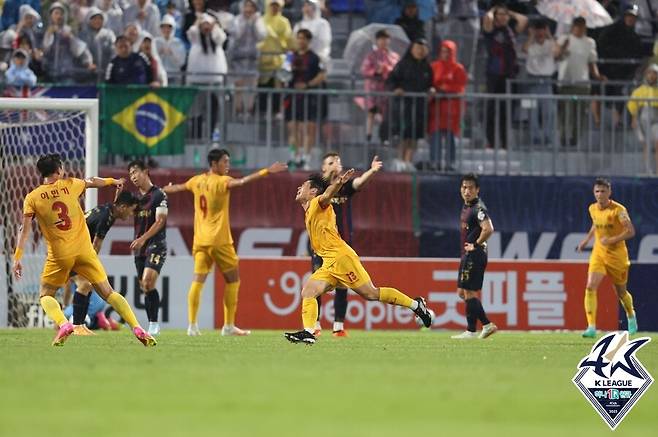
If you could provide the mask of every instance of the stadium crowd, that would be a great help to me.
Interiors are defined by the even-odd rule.
[[[229,84],[248,87],[326,88],[329,65],[338,54],[332,53],[332,17],[349,14],[365,17],[365,22],[395,23],[402,28],[410,43],[405,54],[389,49],[390,34],[383,30],[374,35],[374,47],[356,69],[367,91],[391,91],[400,96],[389,108],[387,99],[371,97],[357,101],[367,114],[367,139],[372,140],[375,125],[390,121],[389,132],[400,139],[400,156],[409,167],[417,139],[430,137],[433,162],[439,161],[445,149],[444,169],[452,169],[455,153],[455,137],[459,137],[463,106],[456,97],[464,93],[469,81],[484,85],[478,89],[491,94],[509,94],[508,79],[523,78],[529,85],[510,92],[580,95],[603,91],[604,95],[622,95],[628,91],[617,82],[638,80],[658,59],[658,44],[653,44],[657,28],[658,0],[599,0],[614,21],[609,26],[592,28],[584,17],[576,17],[566,25],[541,16],[538,1],[414,0],[158,0],[71,0],[67,1],[5,0],[2,5],[0,48],[6,85],[33,86],[37,83],[79,83],[140,84],[160,87],[172,84]],[[306,99],[278,114],[289,122],[289,141],[297,147],[300,162],[308,152],[316,128],[310,120],[326,116],[326,101]],[[561,144],[574,144],[586,111],[599,123],[601,106],[564,102],[560,108],[559,124]],[[488,100],[486,131],[488,147],[506,149],[508,108],[503,100]],[[557,114],[556,108],[545,106],[531,113],[532,142],[545,143]],[[642,138],[651,137],[658,146],[658,116],[640,114],[645,107],[658,107],[654,102],[628,107]],[[254,95],[236,95],[237,112],[248,114],[254,109]],[[483,46],[487,61],[481,72],[474,67],[478,45]],[[625,116],[623,103],[614,105],[615,123]],[[429,94],[426,100],[401,97],[408,92]],[[641,96],[647,97],[646,87],[657,93],[655,81],[645,83]],[[608,81],[611,85],[591,86]],[[382,141],[384,129],[377,130]]]

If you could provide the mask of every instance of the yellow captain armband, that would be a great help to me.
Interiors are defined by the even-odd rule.
[[[23,254],[23,249],[19,248],[16,248],[14,255],[14,259],[15,261],[19,261],[22,258]]]
[[[103,178],[103,179],[105,186],[109,186],[114,184],[115,179],[113,178]]]
[[[265,176],[269,175],[269,170],[266,168],[262,169],[258,172],[259,177],[260,176],[265,177]]]

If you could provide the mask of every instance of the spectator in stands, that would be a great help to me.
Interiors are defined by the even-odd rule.
[[[455,40],[459,48],[459,56],[458,61],[470,72],[474,71],[477,52],[478,39],[480,34],[480,16],[477,0],[446,0],[444,6],[445,16],[444,20],[440,20],[435,25],[437,30],[442,38],[449,38]]]
[[[122,34],[124,29],[123,11],[115,0],[96,0],[96,5],[104,14],[104,27],[110,30],[114,33],[115,37]]]
[[[192,27],[204,13],[206,13],[207,8],[207,4],[206,0],[189,0],[189,8],[184,18],[183,33],[183,41],[189,46],[190,42],[187,38],[187,33],[190,27]]]
[[[439,59],[431,64],[433,75],[432,85],[437,94],[431,103],[428,124],[429,132],[431,136],[430,157],[433,165],[437,170],[454,171],[454,167],[456,154],[455,137],[460,135],[463,101],[459,96],[464,94],[468,78],[466,71],[463,65],[457,62],[457,45],[452,40],[446,40],[442,42],[439,54]],[[441,166],[444,145],[446,145],[445,165]]]
[[[155,39],[155,44],[164,69],[171,83],[180,83],[181,70],[186,60],[186,52],[184,44],[179,38],[175,36],[176,23],[173,16],[166,14],[162,19],[160,27],[161,36]]]
[[[139,52],[145,56],[149,62],[153,80],[150,85],[153,87],[168,86],[168,77],[166,72],[162,65],[162,62],[157,54],[157,52],[153,47],[153,40],[152,36],[148,35],[141,39]]]
[[[179,39],[185,44],[184,34],[183,30],[184,24],[184,18],[182,12],[184,8],[178,9],[174,3],[170,1],[167,6],[167,14],[174,18],[175,24],[174,31],[175,29],[175,36]],[[186,48],[187,51],[187,45]]]
[[[529,28],[529,35],[523,46],[523,52],[527,53],[526,66],[527,77],[531,82],[525,91],[529,94],[544,95],[553,95],[552,79],[556,69],[554,54],[555,42],[551,35],[547,23],[543,20],[535,20]],[[530,109],[530,131],[532,144],[547,144],[551,142],[553,137],[555,117],[555,107],[554,102],[547,99],[535,99],[535,106]]]
[[[558,93],[565,95],[590,95],[590,77],[596,80],[601,80],[605,77],[600,75],[596,62],[598,58],[597,54],[596,43],[593,39],[586,36],[586,20],[582,17],[575,17],[572,24],[571,34],[559,36],[553,53],[558,61],[558,80],[561,82],[558,87]],[[570,101],[560,100],[558,107],[560,137],[563,145],[576,145],[579,136],[584,130],[587,119],[586,109],[587,105],[585,101]]]
[[[639,9],[637,5],[630,5],[624,9],[623,17],[603,30],[597,42],[598,56],[605,60],[623,60],[619,63],[603,63],[600,67],[601,74],[612,80],[619,81],[628,81],[632,80],[639,63],[631,63],[640,60],[644,56],[641,38],[634,32]],[[606,95],[617,96],[623,95],[625,88],[621,85],[607,85],[605,89]],[[614,103],[614,127],[619,124],[620,116],[623,112],[623,102],[619,101]],[[598,121],[598,104],[594,111],[595,121]]]
[[[285,54],[288,49],[289,41],[292,34],[290,23],[287,18],[281,16],[281,9],[283,4],[283,0],[269,0],[264,16],[262,19],[266,30],[266,35],[259,45],[260,54],[259,63],[259,86],[267,88],[279,88],[282,82],[277,74],[282,67]],[[279,105],[279,100],[274,98],[274,111],[278,113]]]
[[[382,92],[387,90],[386,81],[396,65],[399,61],[399,55],[395,52],[389,49],[390,41],[390,35],[384,28],[375,34],[375,47],[364,59],[361,66],[361,73],[365,79],[365,92]],[[375,121],[382,127],[383,117],[388,117],[388,101],[387,97],[379,96],[369,96],[364,99],[364,108],[367,112],[366,135],[367,141],[371,142]],[[380,127],[380,139],[388,139],[388,132],[382,132]]]
[[[628,110],[632,117],[632,126],[636,131],[639,141],[643,144],[645,169],[647,174],[656,174],[658,171],[658,65],[652,64],[646,70],[644,83],[632,92],[631,99],[655,99],[642,101],[630,100],[627,104]],[[650,157],[652,147],[654,150],[654,159],[655,167],[652,168]]]
[[[5,0],[3,5],[2,14],[0,18],[0,30],[8,30],[12,25],[16,25],[19,21],[19,10],[22,5],[30,5],[39,15],[41,11],[41,2],[38,0]]]
[[[401,16],[395,20],[395,24],[402,27],[411,42],[421,38],[425,38],[424,22],[418,18],[418,7],[415,0],[406,0],[402,10]]]
[[[640,36],[643,41],[643,53],[647,54],[647,55],[651,53],[652,44],[655,38],[658,27],[658,0],[637,0],[629,1],[627,0],[623,3],[634,4],[638,6],[638,21],[635,27],[636,33]]]
[[[28,54],[29,64],[29,68],[34,72],[37,77],[37,81],[39,82],[43,81],[46,76],[45,72],[43,68],[43,52],[39,49],[34,47],[30,38],[24,35],[18,37],[18,47],[16,48],[23,49]]]
[[[509,10],[505,5],[496,5],[485,14],[483,21],[484,38],[488,55],[486,70],[487,85],[486,89],[489,94],[505,94],[507,90],[506,84],[507,80],[516,77],[518,70],[516,51],[516,35],[524,31],[528,23],[527,17]],[[507,103],[502,99],[490,99],[487,103],[487,124],[486,129],[488,143],[487,148],[493,148],[498,146],[504,149],[507,147]],[[515,25],[511,27],[510,18],[515,21]]]
[[[156,5],[155,5],[149,0],[132,0],[132,5],[128,7],[124,11],[124,25],[131,23],[138,23],[142,29],[154,36],[159,36],[160,13]]]
[[[85,25],[79,35],[80,39],[85,42],[92,56],[93,61],[97,67],[97,71],[104,73],[109,63],[114,55],[114,46],[115,36],[112,31],[104,27],[105,14],[97,7],[90,8],[85,21]]]
[[[310,158],[311,147],[315,142],[317,122],[322,120],[324,115],[321,100],[317,95],[297,93],[287,98],[286,105],[286,119],[288,123],[288,136],[292,154],[292,164],[307,170],[311,169]],[[296,34],[296,43],[297,49],[294,53],[291,60],[292,76],[288,86],[297,90],[317,89],[323,87],[325,79],[325,70],[320,57],[312,51],[311,44],[313,36],[308,29],[299,29]]]
[[[63,3],[55,2],[49,7],[49,19],[48,26],[43,39],[44,66],[52,82],[70,82],[88,78],[89,74],[82,70],[94,71],[96,67],[91,54],[85,43],[76,37],[69,26],[65,24],[67,20],[67,13]]]
[[[404,169],[414,171],[412,160],[417,141],[425,136],[426,109],[428,105],[426,97],[401,97],[406,93],[433,93],[432,81],[433,71],[427,58],[428,54],[427,42],[423,39],[413,41],[406,53],[390,74],[387,81],[389,88],[393,90],[398,97],[394,99],[393,114],[393,134],[400,137],[399,154]]]
[[[259,55],[258,44],[266,35],[266,29],[258,11],[258,4],[253,0],[242,0],[240,7],[240,13],[234,19],[230,31],[231,38],[229,42],[228,57],[229,67],[232,74],[236,75],[233,84],[237,87],[256,87],[258,80],[258,59]],[[248,115],[252,112],[255,95],[250,93],[235,92],[235,108],[238,116]]]
[[[35,73],[28,67],[28,53],[22,49],[16,49],[13,54],[10,67],[5,73],[6,80],[6,84],[10,86],[23,87],[21,86],[33,87],[36,85],[37,79]]]
[[[19,8],[19,20],[18,24],[5,31],[5,38],[9,38],[12,42],[11,46],[15,48],[17,47],[18,39],[21,36],[25,36],[29,38],[33,46],[37,46],[40,43],[43,36],[43,25],[41,22],[41,17],[37,11],[29,5],[25,4]]]
[[[303,29],[309,30],[313,36],[310,49],[319,56],[327,69],[330,58],[332,36],[331,27],[328,21],[321,16],[321,9],[317,0],[305,0],[302,7],[303,16],[301,21],[296,24],[293,29],[293,34],[297,34],[298,30]]]
[[[147,59],[143,53],[134,53],[130,42],[127,37],[120,35],[115,39],[115,51],[116,55],[109,64],[106,73],[105,79],[108,84],[125,85],[129,84],[146,85],[152,83],[153,79],[151,68]]]
[[[189,53],[187,70],[189,79],[191,83],[200,84],[217,84],[222,82],[227,71],[227,64],[225,55],[222,45],[226,39],[226,35],[214,17],[207,13],[201,15],[193,26],[188,29],[187,33],[187,37],[191,44],[191,48]]]

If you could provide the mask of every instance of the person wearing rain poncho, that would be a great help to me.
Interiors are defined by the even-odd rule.
[[[185,63],[186,59],[186,52],[184,44],[181,39],[175,36],[176,28],[176,22],[173,16],[167,14],[162,17],[160,28],[162,36],[155,39],[155,43],[157,48],[157,52],[162,62],[162,66],[167,74],[170,81],[179,81],[180,77],[181,69]]]
[[[271,87],[280,87],[280,82],[275,74],[282,68],[285,53],[288,49],[288,45],[292,34],[290,23],[287,18],[281,15],[283,0],[270,0],[267,5],[262,21],[266,29],[266,37],[259,43],[258,47],[260,51],[259,66],[259,84]]]
[[[88,12],[83,28],[78,37],[87,45],[98,71],[104,72],[114,55],[114,46],[115,36],[112,31],[104,27],[105,17],[104,13],[98,7],[91,7]]]
[[[655,100],[630,100],[627,104],[627,108],[632,117],[632,126],[636,131],[639,141],[643,143],[645,170],[647,174],[655,174],[658,169],[658,65],[652,63],[645,72],[645,80],[643,84],[632,92],[631,99],[657,99]],[[655,166],[653,169],[650,158],[651,148],[652,144],[655,152],[654,160]]]
[[[295,24],[292,34],[297,35],[298,30],[303,29],[309,30],[313,36],[311,43],[310,49],[319,56],[326,68],[330,57],[332,38],[331,27],[328,21],[321,17],[321,9],[317,0],[305,0],[302,7],[303,15],[302,20]]]
[[[149,0],[132,0],[133,4],[124,10],[124,24],[126,25],[130,23],[136,22],[147,32],[154,36],[159,36],[160,13],[157,7]]]
[[[143,54],[148,59],[152,73],[153,81],[150,85],[156,87],[161,86],[165,87],[168,86],[168,77],[161,60],[155,47],[155,43],[151,35],[146,35],[140,38],[139,47],[139,52]]]
[[[104,22],[104,27],[105,27],[113,32],[116,37],[123,32],[124,27],[123,16],[123,11],[115,0],[96,0],[96,5],[104,14],[105,19]]]
[[[19,37],[28,37],[32,46],[35,47],[40,43],[43,31],[43,26],[40,14],[27,3],[19,7],[19,20],[17,24],[12,26],[3,32],[0,38],[3,47],[10,48],[8,47],[17,48]]]
[[[227,72],[227,64],[225,54],[222,46],[226,39],[226,35],[219,25],[216,19],[211,14],[204,13],[197,20],[195,24],[188,29],[187,33],[187,37],[191,44],[188,60],[188,65],[187,70],[190,83],[200,84],[219,83],[223,80],[222,75]]]

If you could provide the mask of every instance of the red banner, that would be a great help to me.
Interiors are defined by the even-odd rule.
[[[583,305],[583,297],[587,274],[587,264],[575,262],[513,262],[489,261],[481,298],[488,316],[500,329],[521,330],[578,330],[586,327]],[[238,324],[247,328],[260,329],[292,329],[301,327],[301,287],[310,274],[310,260],[302,258],[243,259],[240,264],[241,284]],[[462,329],[466,326],[463,303],[456,293],[458,260],[365,258],[363,264],[377,286],[394,286],[412,297],[423,296],[436,314],[433,327],[443,329]],[[395,307],[378,302],[369,302],[350,292],[346,324],[348,328],[371,329],[408,329],[417,328],[412,314],[407,308]],[[601,285],[599,293],[597,328],[605,330],[615,330],[618,325],[618,302],[608,280]],[[223,281],[220,274],[216,273],[215,325],[220,328],[223,323],[222,303]],[[331,294],[324,296],[322,304],[322,323],[328,327],[333,320],[333,299]]]

